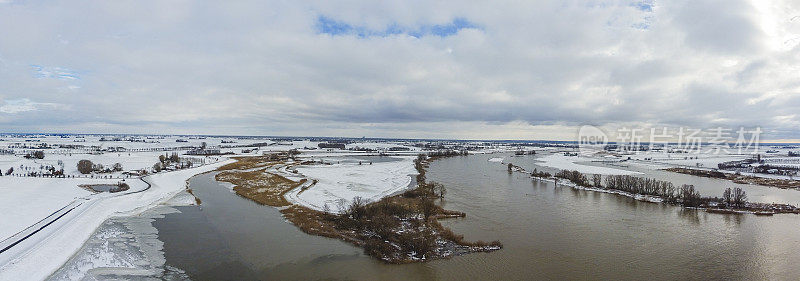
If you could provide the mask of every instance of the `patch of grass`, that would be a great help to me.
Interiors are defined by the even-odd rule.
[[[663,170],[679,173],[703,177],[726,179],[740,184],[752,184],[775,187],[785,189],[800,189],[800,181],[789,179],[780,179],[760,177],[736,174],[730,174],[717,171],[709,171],[697,169],[681,168],[668,168]]]
[[[318,181],[317,179],[313,179],[311,184],[303,187],[301,187],[301,189],[300,193],[301,193],[312,187],[318,183]]]
[[[202,202],[200,198],[193,194],[193,190],[189,188],[186,188],[187,192],[193,196],[196,202],[196,203],[198,206],[202,204]]]
[[[218,171],[235,170],[245,170],[264,167],[276,164],[280,159],[273,155],[267,155],[263,156],[251,156],[231,157],[236,160],[236,162],[227,164],[217,168]]]
[[[287,192],[303,183],[305,181],[295,182],[276,174],[266,173],[265,170],[243,171],[224,171],[217,174],[214,178],[218,181],[228,182],[235,185],[233,189],[239,195],[262,204],[277,207],[292,205],[282,196]]]
[[[280,211],[284,216],[284,217],[302,230],[307,233],[333,238],[343,238],[342,233],[335,229],[335,228],[328,218],[333,215],[324,212],[318,211],[305,207],[297,205],[293,205]]]

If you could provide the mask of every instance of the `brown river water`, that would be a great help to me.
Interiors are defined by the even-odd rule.
[[[304,234],[283,219],[277,209],[259,205],[232,193],[225,185],[215,182],[212,174],[199,175],[190,180],[190,187],[203,202],[202,206],[178,207],[180,213],[169,214],[153,223],[164,246],[167,264],[182,269],[194,280],[477,280],[540,280],[544,279],[665,280],[797,280],[800,275],[800,215],[787,214],[764,217],[749,215],[711,214],[661,204],[641,202],[615,195],[578,190],[533,180],[521,173],[507,174],[505,166],[486,160],[497,155],[473,155],[435,160],[427,172],[428,180],[443,183],[447,188],[447,198],[441,203],[448,209],[466,212],[467,218],[443,220],[443,224],[471,240],[499,240],[506,246],[500,251],[467,255],[424,263],[397,265],[388,265],[364,255],[360,249],[338,240]],[[693,183],[704,193],[713,195],[725,182],[657,171],[645,173],[649,176],[673,180],[676,184]],[[748,186],[748,194],[760,201],[800,201],[800,191]],[[534,156],[514,157],[507,155],[506,160],[529,169],[538,168]]]

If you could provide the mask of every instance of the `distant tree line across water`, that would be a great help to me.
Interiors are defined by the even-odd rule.
[[[684,184],[677,188],[671,182],[649,178],[640,177],[628,175],[609,175],[602,179],[602,176],[596,174],[592,175],[591,180],[584,174],[578,171],[562,170],[553,175],[557,178],[560,178],[568,180],[579,186],[611,190],[616,190],[638,195],[644,195],[662,198],[666,202],[672,204],[678,204],[687,207],[696,207],[712,205],[719,207],[736,208],[744,207],[747,202],[747,196],[745,191],[738,187],[725,189],[721,197],[704,197],[699,194],[694,185]]]

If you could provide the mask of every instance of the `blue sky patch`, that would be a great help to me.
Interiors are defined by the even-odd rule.
[[[454,18],[451,22],[443,24],[428,25],[424,25],[413,27],[403,26],[393,23],[382,29],[373,29],[363,26],[355,25],[324,16],[318,16],[316,24],[316,28],[318,33],[333,35],[353,35],[364,38],[371,37],[382,37],[403,34],[418,38],[426,36],[432,36],[445,37],[454,35],[463,29],[481,29],[481,27],[463,18]]]
[[[76,72],[68,69],[57,67],[49,67],[38,65],[30,65],[34,72],[34,77],[39,78],[51,78],[68,81],[73,80],[80,80],[80,75]]]
[[[641,11],[648,12],[653,12],[654,4],[654,0],[643,0],[632,3],[631,2],[631,6]]]

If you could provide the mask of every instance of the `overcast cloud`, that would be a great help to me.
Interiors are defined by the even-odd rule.
[[[591,124],[612,128],[622,126],[685,126],[703,128],[722,126],[762,126],[767,133],[765,139],[800,139],[800,2],[796,1],[570,1],[481,1],[471,2],[393,1],[366,1],[307,3],[296,1],[4,1],[0,1],[0,126],[7,132],[179,133],[263,135],[505,139],[571,139],[580,125]]]

